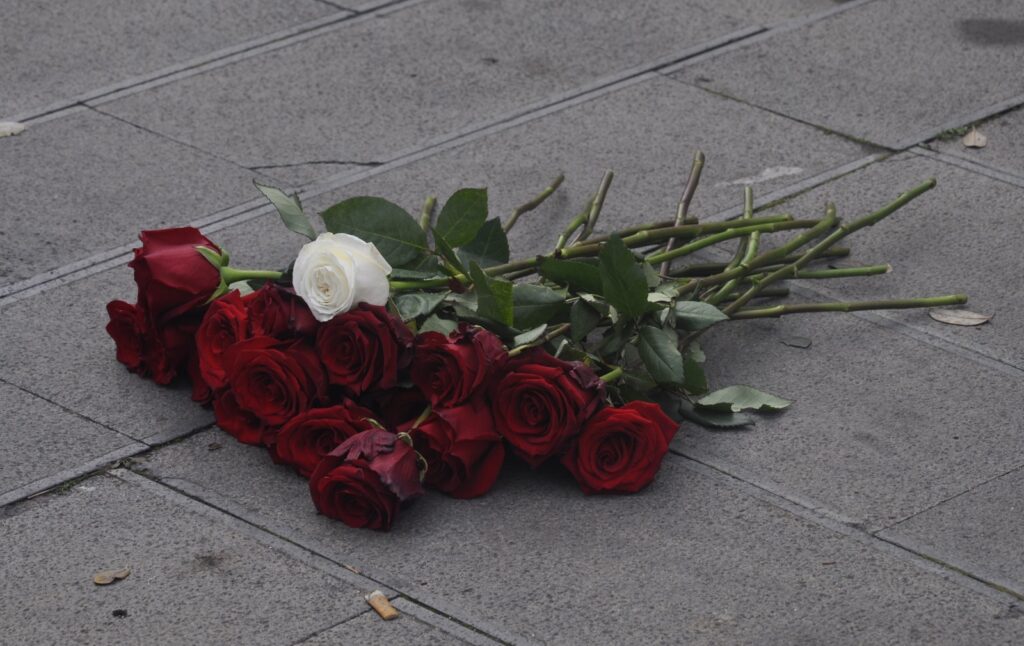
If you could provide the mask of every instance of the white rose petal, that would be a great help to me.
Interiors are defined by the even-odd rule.
[[[296,292],[306,303],[317,320],[324,322],[362,302],[378,305],[385,305],[389,294],[389,283],[387,277],[392,269],[373,244],[351,235],[325,233],[319,235],[317,239],[303,246],[299,253],[293,268],[293,286]]]

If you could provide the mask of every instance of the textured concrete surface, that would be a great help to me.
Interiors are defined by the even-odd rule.
[[[833,130],[887,146],[905,146],[909,139],[970,121],[978,111],[1021,94],[1024,87],[1015,77],[1024,40],[1020,6],[1003,0],[890,0],[869,3],[682,69],[677,78]]]
[[[1003,610],[940,578],[735,490],[723,479],[697,474],[679,457],[668,457],[654,486],[638,496],[586,497],[559,471],[532,472],[521,464],[509,465],[495,489],[485,498],[462,502],[434,494],[416,502],[387,537],[355,531],[317,516],[307,500],[306,483],[290,470],[273,465],[264,450],[240,445],[219,431],[209,431],[167,449],[138,464],[146,473],[231,511],[409,593],[440,610],[497,623],[522,638],[549,643],[624,643],[636,635],[664,643],[862,643],[866,641],[957,643],[957,635],[977,631],[981,640],[1007,640],[1017,627],[994,619]],[[222,443],[223,449],[208,451],[210,441]]]
[[[5,567],[4,603],[0,607],[0,625],[4,626],[3,642],[11,644],[73,643],[80,644],[132,643],[142,637],[151,643],[174,644],[217,643],[275,644],[290,643],[365,610],[364,591],[344,579],[297,560],[235,528],[194,510],[185,497],[171,497],[107,475],[85,480],[68,493],[18,507],[0,521],[0,544],[9,564]],[[108,586],[96,586],[91,579],[96,572],[126,567],[132,571],[127,578]]]
[[[0,139],[0,543],[6,562],[0,594],[0,643],[376,644],[380,643],[1017,644],[1024,642],[1024,599],[1019,502],[1024,494],[1021,326],[1021,119],[1024,22],[1015,3],[995,0],[709,0],[555,3],[538,0],[229,0],[190,0],[170,6],[112,0],[6,7],[0,36],[0,117],[33,115],[24,134]],[[199,223],[243,265],[286,265],[301,244],[257,198],[252,176],[303,187],[310,212],[355,194],[380,194],[415,212],[430,193],[443,199],[460,186],[490,186],[491,215],[505,215],[564,171],[566,186],[513,231],[518,254],[545,249],[610,167],[617,173],[601,222],[608,228],[671,216],[695,147],[709,156],[694,212],[704,218],[734,215],[746,183],[769,211],[816,217],[830,198],[844,217],[871,211],[931,175],[940,186],[889,220],[852,238],[851,263],[893,262],[895,273],[808,287],[796,298],[872,298],[968,291],[972,309],[995,317],[980,329],[943,326],[919,311],[857,316],[826,315],[731,325],[704,339],[713,384],[747,383],[796,401],[790,410],[742,431],[711,432],[686,424],[653,487],[634,497],[585,497],[565,474],[510,464],[492,494],[467,502],[431,494],[407,509],[391,534],[355,531],[315,514],[305,481],[215,429],[184,387],[161,388],[125,372],[104,329],[106,301],[135,295],[126,253],[139,228]],[[973,151],[934,135],[987,117],[988,148]],[[368,611],[362,595],[375,588],[392,597],[403,618],[387,624]],[[90,582],[94,571],[129,566],[130,578],[103,589]],[[898,148],[888,160],[876,144]]]
[[[227,0],[219,2],[196,0],[175,3],[139,2],[132,0],[60,0],[46,3],[11,3],[6,5],[4,18],[0,23],[0,85],[5,89],[0,98],[0,117],[47,107],[54,103],[143,74],[151,73],[192,58],[339,11],[327,4],[311,0],[291,0],[284,2],[269,0]]]
[[[0,218],[0,288],[113,247],[134,242],[140,229],[178,226],[252,198],[255,173],[92,110],[81,109],[62,118],[31,124],[22,134],[0,141],[0,198],[4,205]]]

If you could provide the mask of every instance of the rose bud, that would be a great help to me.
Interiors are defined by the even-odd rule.
[[[330,383],[338,385],[355,398],[368,390],[393,388],[397,384],[399,371],[408,365],[411,358],[412,334],[402,321],[388,313],[384,307],[362,304],[357,309],[337,317],[320,326],[316,338],[316,350],[326,368]]]
[[[677,430],[678,424],[668,417],[657,404],[635,400],[620,407],[607,407],[598,412],[588,421],[561,461],[574,476],[582,490],[588,494],[612,492],[634,493],[648,485],[654,478],[669,447],[670,442]]]
[[[304,300],[317,320],[324,323],[362,303],[381,306],[386,304],[391,289],[387,276],[393,270],[374,245],[349,234],[322,233],[316,239],[302,246],[293,267],[292,274],[294,291]]]
[[[508,357],[506,350],[497,336],[483,328],[462,324],[447,337],[437,332],[426,332],[416,337],[410,375],[413,382],[424,394],[434,407],[449,407],[458,405],[469,399],[478,389],[486,385],[494,374],[502,368]]]
[[[525,461],[535,467],[562,450],[569,439],[578,433],[582,425],[600,406],[604,397],[604,384],[592,370],[581,363],[562,361],[541,350],[534,349],[510,360],[505,368],[504,374],[496,378],[489,392],[496,429]]]
[[[107,310],[110,320],[106,327],[107,332],[116,343],[116,357],[118,361],[125,365],[130,372],[139,373],[144,371],[144,320],[142,311],[136,306],[116,299],[107,304]]]
[[[318,323],[302,299],[294,294],[292,290],[282,287],[272,282],[268,282],[259,289],[244,298],[248,312],[250,331],[253,336],[272,336],[280,338],[286,338],[298,336],[312,336],[316,332]]]
[[[193,227],[185,227],[140,232],[142,247],[134,250],[134,259],[128,263],[134,271],[134,277],[138,287],[138,302],[155,326],[159,328],[172,319],[204,306],[220,285],[220,272],[196,250],[195,246],[204,246],[219,253],[220,249]]]
[[[224,390],[215,397],[213,405],[215,419],[218,426],[241,442],[256,445],[262,444],[268,428],[259,417],[239,406],[234,393],[230,390]]]
[[[207,384],[216,390],[224,387],[228,381],[223,361],[224,352],[231,346],[248,338],[248,312],[238,291],[231,291],[210,304],[196,333],[195,337],[200,373]]]
[[[386,431],[376,429],[362,432],[345,441],[320,462],[310,478],[310,491],[318,513],[341,521],[352,527],[386,530],[392,526],[401,502],[423,493],[416,452],[396,435]]]
[[[372,412],[349,401],[345,401],[341,404],[325,408],[314,408],[299,414],[286,423],[276,434],[273,447],[276,461],[294,466],[301,476],[308,478],[319,462],[343,442],[358,433],[375,428]]]
[[[435,410],[414,429],[410,423],[398,429],[408,432],[416,448],[428,464],[424,483],[457,498],[473,498],[488,492],[498,477],[505,455],[502,439],[494,429],[490,408],[480,397],[458,407]]]
[[[231,345],[223,355],[228,383],[240,407],[254,414],[269,426],[280,426],[324,399],[326,386],[323,369],[313,349],[302,340],[283,341],[270,337],[257,337]]]

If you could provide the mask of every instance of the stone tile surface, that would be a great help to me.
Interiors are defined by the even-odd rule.
[[[0,201],[0,287],[133,241],[141,229],[182,225],[255,196],[251,182],[256,174],[214,157],[144,131],[106,115],[84,109],[60,118],[30,125],[21,135],[0,140]]]
[[[285,2],[270,0],[189,0],[173,3],[146,3],[129,0],[59,0],[45,3],[8,3],[0,28],[0,60],[4,61],[0,74],[0,117],[40,108],[136,76],[153,72],[226,47],[338,11],[316,0],[292,0]]]
[[[701,44],[751,25],[750,21],[695,1],[653,0],[630,3],[601,0],[585,3],[554,3],[541,0],[438,0],[412,4],[372,19],[356,21],[309,40],[114,101],[105,107],[130,121],[226,157],[248,167],[308,163],[311,176],[331,173],[332,163],[385,161],[397,152],[613,74]]]
[[[608,168],[617,172],[607,197],[599,228],[612,230],[640,222],[672,218],[695,149],[708,150],[708,162],[691,212],[703,216],[742,204],[742,179],[759,175],[769,168],[789,167],[794,174],[755,183],[758,196],[864,156],[867,152],[860,146],[784,118],[665,79],[656,78],[627,87],[429,157],[303,201],[310,216],[343,198],[366,194],[383,196],[418,214],[425,196],[434,194],[442,201],[460,186],[488,186],[491,214],[503,217],[537,193],[561,172],[567,176],[561,188],[540,208],[524,216],[510,234],[514,257],[549,249],[569,219],[585,205]],[[214,234],[242,263],[287,264],[293,257],[301,239],[286,231],[273,213],[259,221],[245,223]],[[802,215],[818,215],[820,204]]]
[[[363,593],[347,582],[290,557],[218,521],[149,490],[111,477],[101,476],[84,481],[67,494],[38,499],[0,518],[0,545],[6,557],[4,603],[0,605],[0,625],[4,625],[4,644],[74,643],[79,644],[139,643],[182,644],[273,644],[290,643],[366,609]],[[95,572],[123,567],[131,569],[129,577],[110,586],[96,586],[91,579]]]
[[[126,437],[83,418],[67,412],[48,402],[11,385],[0,382],[0,409],[3,413],[0,431],[4,449],[0,454],[0,498],[12,491],[101,457],[119,449],[136,444]]]
[[[650,643],[860,643],[876,641],[899,643],[956,643],[967,633],[983,642],[1008,643],[1021,633],[1019,625],[994,618],[1007,609],[1001,604],[743,494],[725,479],[712,479],[685,467],[682,457],[668,457],[656,482],[641,495],[616,497],[584,497],[569,478],[556,470],[535,472],[510,462],[493,492],[476,500],[461,501],[430,494],[405,511],[390,534],[354,530],[314,514],[306,482],[284,467],[273,465],[264,449],[241,446],[219,431],[208,431],[156,452],[136,466],[172,487],[180,487],[344,563],[447,614],[458,608],[456,619],[494,623],[527,640],[549,643],[624,643],[640,635]],[[208,451],[210,441],[223,442],[222,450]]]
[[[29,390],[130,437],[142,440],[188,431],[212,423],[212,413],[191,401],[189,389],[183,384],[173,387],[162,387],[128,373],[115,359],[115,345],[104,329],[108,320],[105,308],[107,302],[116,298],[134,302],[136,291],[130,268],[119,268],[51,290],[0,309],[0,328],[5,332],[0,348],[0,378]]]
[[[862,300],[965,293],[971,298],[966,308],[995,316],[990,323],[979,327],[960,327],[935,322],[919,311],[890,312],[886,315],[954,342],[981,348],[984,353],[1024,369],[1024,282],[1011,277],[1020,273],[1024,234],[1023,189],[945,163],[905,153],[822,186],[780,205],[779,209],[803,212],[829,200],[836,202],[840,216],[854,217],[872,212],[894,199],[900,193],[933,176],[938,186],[874,227],[862,230],[847,239],[853,251],[849,264],[892,263],[894,272],[882,276],[812,283],[811,288],[825,287],[844,300]]]
[[[923,547],[938,558],[1020,592],[1024,591],[1024,564],[1020,558],[1024,547],[1024,502],[1024,469],[1018,469],[983,484],[962,495],[944,502],[884,531],[883,536],[917,548]]]
[[[422,622],[407,614],[401,614],[396,620],[384,621],[371,609],[361,615],[297,643],[303,646],[335,646],[339,644],[390,644],[406,646],[433,646],[464,645],[469,643],[426,623]]]
[[[1022,83],[1006,81],[1015,77],[1024,38],[1019,5],[1001,0],[885,0],[865,4],[678,71],[677,78],[843,133],[888,146],[896,146],[979,111],[1022,93]]]
[[[890,525],[1024,463],[1024,439],[1020,432],[1024,417],[1018,405],[1021,381],[847,314],[821,314],[787,317],[774,321],[743,321],[722,325],[704,338],[712,388],[744,383],[796,402],[784,413],[763,418],[752,431],[721,432],[687,425],[679,445],[689,454],[742,469],[754,478],[816,503],[850,522],[874,529]],[[788,337],[810,338],[812,347],[804,349],[781,343]]]
[[[982,148],[968,148],[962,145],[960,137],[944,140],[936,140],[929,143],[929,147],[940,152],[950,154],[1019,176],[1024,178],[1024,109],[1018,109],[980,125],[979,130],[987,139],[986,146]]]

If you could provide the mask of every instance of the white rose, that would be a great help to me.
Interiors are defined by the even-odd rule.
[[[325,322],[363,302],[383,306],[389,297],[389,282],[387,277],[393,269],[373,245],[353,235],[324,233],[301,248],[293,268],[293,286],[296,292],[306,303],[318,321]]]

